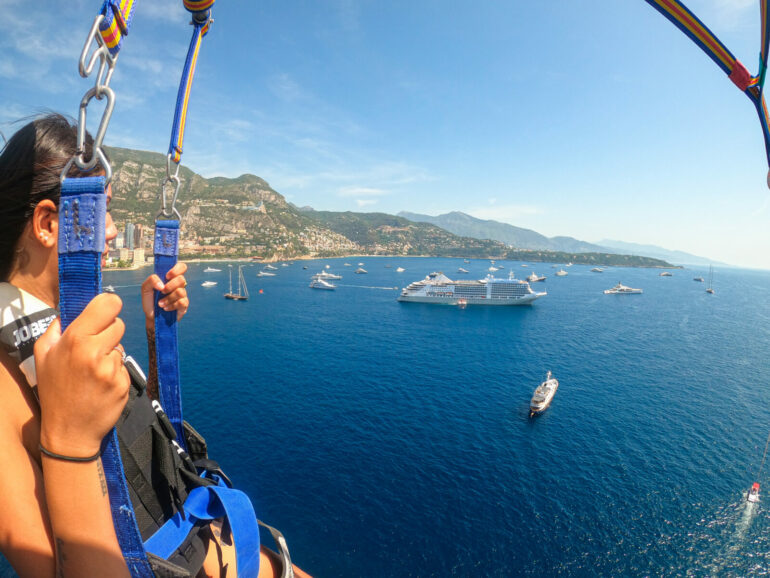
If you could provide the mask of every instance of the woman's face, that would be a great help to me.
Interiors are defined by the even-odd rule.
[[[105,192],[107,199],[107,211],[105,221],[106,230],[105,233],[105,245],[102,257],[102,267],[106,266],[106,261],[108,254],[108,243],[117,236],[118,232],[110,213],[110,205],[112,197],[111,183],[107,188]]]

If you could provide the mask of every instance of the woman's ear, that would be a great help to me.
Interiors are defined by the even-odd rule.
[[[58,211],[54,202],[48,199],[44,199],[38,203],[34,210],[32,221],[32,231],[34,238],[46,248],[51,248],[55,246],[58,240]]]

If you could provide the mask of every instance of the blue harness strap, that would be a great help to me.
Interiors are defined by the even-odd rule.
[[[177,311],[165,311],[157,304],[164,296],[163,292],[155,291],[154,308],[156,354],[159,400],[176,432],[177,441],[182,448],[187,450],[183,424],[178,348]],[[156,220],[154,244],[154,271],[164,284],[166,280],[166,274],[177,262],[178,248],[179,220]]]
[[[194,488],[190,493],[184,503],[184,515],[179,511],[161,527],[143,544],[147,551],[164,558],[170,556],[182,543],[199,520],[207,521],[219,518],[227,518],[231,529],[233,542],[236,548],[236,575],[240,578],[252,578],[258,576],[260,543],[258,523],[251,502],[246,494],[238,490],[227,487],[218,476],[211,476],[219,485]]]
[[[66,179],[61,188],[58,249],[59,255],[59,286],[62,331],[64,331],[94,297],[101,292],[101,259],[105,244],[106,197],[104,191],[104,177]],[[154,576],[147,559],[129,495],[119,450],[116,431],[114,427],[102,442],[102,462],[105,472],[113,521],[118,541],[132,577],[137,578],[150,578]]]

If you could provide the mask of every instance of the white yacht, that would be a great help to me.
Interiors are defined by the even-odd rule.
[[[276,276],[276,274],[274,273],[262,270],[257,273],[257,277],[269,277]]]
[[[215,281],[205,281],[200,285],[203,287],[212,287],[217,285],[217,282]]]
[[[202,272],[206,273],[217,272],[221,272],[221,269],[219,269],[211,267],[208,267]]]
[[[278,268],[272,265],[269,264],[265,266],[265,269],[270,270],[277,270]]]
[[[548,408],[559,386],[558,380],[552,377],[551,371],[548,371],[545,379],[536,389],[530,401],[530,417],[543,412]]]
[[[642,289],[628,287],[619,283],[610,289],[604,291],[604,294],[642,294]]]
[[[333,284],[317,276],[314,276],[311,281],[309,287],[314,289],[327,290],[332,290],[336,289],[336,285]]]
[[[547,279],[546,278],[545,276],[539,276],[533,271],[526,279],[529,283],[538,282],[543,282]]]
[[[664,271],[660,273],[659,276],[664,277],[671,277],[672,275],[673,274],[667,271]]]
[[[341,275],[334,274],[326,270],[322,270],[321,272],[312,277],[325,280],[338,280],[343,279]]]
[[[369,272],[367,271],[361,267],[355,270],[356,275],[357,274],[365,274]]]
[[[567,270],[566,272],[563,268],[561,269],[554,274],[557,276],[567,276],[568,274]]]
[[[493,265],[488,268],[488,271],[493,272],[495,272],[499,270],[499,268],[498,268]]]
[[[400,273],[405,271],[405,269],[401,267],[398,267],[396,270],[396,272]]]
[[[459,267],[457,272],[460,273],[466,274],[470,272],[469,271],[461,267]]]
[[[591,269],[591,272],[603,273],[605,269],[598,267]]]

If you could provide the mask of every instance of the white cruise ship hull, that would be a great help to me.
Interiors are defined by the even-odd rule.
[[[534,293],[526,296],[511,298],[486,298],[438,296],[416,295],[400,295],[397,301],[453,305],[458,305],[461,299],[468,305],[503,306],[520,305],[526,305],[531,303],[540,297],[545,295],[545,293]]]

